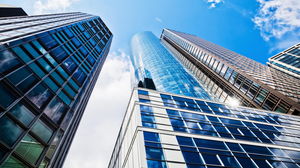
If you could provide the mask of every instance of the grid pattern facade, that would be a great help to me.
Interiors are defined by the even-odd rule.
[[[129,168],[152,167],[161,168],[189,168],[238,167],[242,168],[250,167],[273,168],[282,167],[286,168],[295,167],[300,167],[300,132],[299,117],[276,113],[268,111],[244,107],[235,107],[205,100],[162,92],[138,88],[134,90],[125,116],[122,125],[110,163],[108,168],[117,168],[122,167]]]
[[[269,66],[286,73],[291,75],[295,77],[300,79],[300,43],[299,43],[280,53],[270,58],[268,64]]]
[[[1,168],[17,167],[26,167],[30,168],[37,167],[62,167],[65,158],[91,93],[107,55],[109,50],[112,38],[112,34],[98,16],[94,16],[82,13],[67,13],[60,14],[4,18],[0,20],[0,37],[1,35],[0,58],[0,162]]]
[[[135,69],[145,69],[149,74],[153,80],[154,83],[157,90],[197,97],[207,99],[211,99],[210,97],[202,87],[193,76],[186,71],[182,66],[169,52],[161,43],[159,39],[151,32],[143,32],[137,34],[133,36],[131,45],[132,47],[132,63]]]
[[[300,80],[279,71],[261,64],[250,59],[209,42],[192,35],[169,30],[165,29],[162,34],[161,39],[170,50],[175,50],[179,51],[179,54],[175,54],[187,68],[195,74],[199,80],[206,80],[201,83],[208,81],[206,86],[211,92],[224,101],[229,97],[235,96],[243,105],[253,107],[258,107],[269,110],[284,113],[291,113],[295,114],[299,113],[300,107],[299,103],[300,99]]]

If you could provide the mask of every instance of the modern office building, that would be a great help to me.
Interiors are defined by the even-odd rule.
[[[190,87],[197,82],[189,83],[188,78],[192,78],[179,62],[166,49],[157,39],[152,33],[144,32],[134,36],[132,42],[132,58],[135,69],[147,69],[157,90],[142,88],[134,88],[120,130],[108,168],[206,168],[229,167],[236,168],[273,168],[282,167],[287,168],[300,166],[300,117],[258,109],[240,106],[230,103],[218,103],[198,84],[201,88],[195,97],[187,97],[189,90],[181,91],[182,87]],[[176,87],[182,83],[187,83],[180,87]],[[193,95],[196,90],[190,90]]]
[[[278,54],[270,58],[268,64],[269,66],[288,74],[300,79],[300,43],[297,44]]]
[[[210,97],[197,81],[170,53],[161,43],[159,39],[151,32],[142,32],[134,35],[131,42],[132,52],[131,58],[136,74],[142,70],[144,71],[146,75],[145,78],[153,79],[153,84],[157,90],[179,94],[207,99],[210,99]],[[143,81],[143,75],[136,75],[136,81]],[[134,86],[138,86],[137,84]]]
[[[67,154],[73,138],[99,74],[108,53],[112,39],[112,34],[99,17],[83,13],[69,13],[31,16],[4,17],[0,19],[0,139],[0,168],[37,168],[52,167],[57,168],[61,167]]]
[[[299,115],[300,113],[300,80],[287,74],[262,64],[212,43],[190,34],[183,33],[167,29],[164,29],[160,39],[164,44],[181,63],[194,74],[198,80],[210,95],[213,95],[221,101],[226,102],[229,97],[234,97],[244,106],[259,108],[284,113]]]
[[[190,97],[140,88],[133,89],[133,92],[118,137],[108,168],[218,168],[222,167],[231,168],[291,168],[300,166],[300,117],[246,107],[235,107],[198,98]]]

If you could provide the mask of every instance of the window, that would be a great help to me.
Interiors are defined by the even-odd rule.
[[[17,159],[15,157],[11,156],[7,158],[1,166],[3,168],[28,168],[28,166],[27,166]]]
[[[64,118],[63,122],[62,122],[61,126],[65,131],[68,126],[70,122],[71,121],[74,114],[74,112],[73,111],[69,111]]]
[[[53,99],[45,109],[44,112],[49,118],[57,124],[59,124],[62,120],[64,116],[68,110],[68,108],[60,99],[56,97],[56,98]]]
[[[11,51],[7,50],[2,46],[0,46],[0,73],[5,73],[17,68],[18,67],[22,64],[21,63],[17,58]]]
[[[82,68],[78,68],[75,72],[73,76],[78,82],[82,85],[85,80],[87,76],[86,75],[81,69]]]
[[[51,143],[51,144],[46,154],[47,157],[50,158],[51,158],[55,150],[63,135],[62,131],[59,131],[56,135]]]
[[[72,58],[69,58],[64,61],[64,65],[66,68],[70,73],[74,72],[74,71],[77,67],[77,65],[73,60]]]
[[[146,155],[147,159],[162,160],[164,160],[163,152],[161,148],[155,148],[147,147],[146,145],[145,149],[146,147]]]
[[[4,85],[1,81],[0,84],[0,105],[5,108],[6,108],[17,99],[16,98],[12,93],[10,93],[8,88],[4,86]]]
[[[25,125],[27,126],[31,123],[35,116],[29,109],[25,107],[26,106],[20,103],[19,103],[13,107],[9,112],[10,113],[16,118],[20,121]]]
[[[44,106],[50,101],[53,96],[53,95],[49,89],[45,87],[41,82],[40,84],[36,86],[33,90],[31,90],[27,96],[38,108],[42,108]]]
[[[6,116],[2,116],[4,117],[0,118],[0,134],[1,132],[0,140],[9,146],[12,147],[21,134],[23,130],[15,123],[10,119]]]
[[[50,54],[55,58],[57,58],[55,59],[59,62],[61,62],[68,56],[64,50],[60,47],[56,47],[56,48],[50,51]]]
[[[161,161],[147,160],[147,164],[149,168],[167,168],[166,163]]]
[[[197,146],[200,147],[209,148],[214,149],[227,150],[227,148],[224,143],[225,142],[217,141],[207,140],[194,138],[194,140]]]
[[[31,131],[33,132],[43,140],[43,141],[48,142],[51,137],[53,133],[53,130],[47,126],[40,120],[36,121],[36,122]]]
[[[39,142],[29,135],[26,135],[22,140],[16,149],[16,153],[17,153],[21,156],[27,161],[32,164],[35,164],[44,149],[44,146],[39,143]]]
[[[217,155],[209,154],[201,153],[202,156],[206,164],[217,165],[222,165],[217,157]]]
[[[192,152],[182,151],[182,153],[186,162],[186,163],[191,164],[203,164],[203,162],[201,158],[200,157],[199,153],[197,152]]]

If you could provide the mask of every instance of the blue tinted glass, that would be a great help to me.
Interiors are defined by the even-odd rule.
[[[161,148],[157,148],[146,147],[145,146],[146,150],[147,159],[164,160],[163,152]]]
[[[219,141],[207,140],[202,139],[194,138],[194,140],[197,146],[200,147],[209,148],[216,149],[227,150],[227,148],[224,143],[224,142]]]
[[[147,142],[148,141],[160,142],[159,138],[159,134],[157,133],[149,132],[145,132],[144,130],[143,135],[144,133],[144,138]]]
[[[241,158],[239,157],[237,158],[239,162],[242,166],[244,168],[256,168],[257,166],[250,160],[252,159],[246,158]]]
[[[50,101],[53,96],[54,95],[50,92],[51,91],[44,86],[45,85],[40,84],[39,85],[34,88],[34,89],[30,91],[28,95],[27,95],[30,100],[39,108],[40,108],[45,105]]]
[[[219,155],[219,156],[222,161],[224,165],[224,166],[229,167],[233,167],[238,168],[240,167],[238,163],[235,158],[231,156],[227,156]]]
[[[167,168],[166,163],[164,162],[151,160],[147,160],[147,164],[149,168]]]
[[[181,145],[190,146],[194,146],[194,144],[192,138],[188,137],[176,136],[177,140],[180,146]]]
[[[201,158],[200,157],[199,153],[197,152],[190,152],[182,151],[182,153],[186,162],[186,163],[195,164],[203,164],[203,162]]]
[[[0,73],[4,73],[10,71],[15,68],[20,66],[21,64],[21,63],[11,51],[7,50],[2,46],[0,46]]]
[[[216,155],[202,153],[201,154],[206,164],[221,165],[221,164]]]
[[[25,125],[28,126],[34,118],[35,116],[29,109],[22,104],[20,103],[19,103],[13,107],[9,112],[20,121]]]
[[[16,100],[16,97],[11,93],[10,93],[8,88],[4,86],[4,85],[1,81],[0,83],[0,105],[5,108],[7,107]]]
[[[62,103],[60,99],[56,97],[56,98],[53,99],[45,109],[44,112],[51,120],[58,124],[59,123],[62,121],[63,117],[66,113],[68,109],[66,105],[63,103]]]
[[[15,123],[7,117],[6,116],[2,116],[4,117],[0,118],[0,131],[1,135],[0,137],[0,141],[4,142],[6,144],[11,147],[11,146],[15,145],[14,144],[21,134],[23,130]]]
[[[148,95],[148,91],[142,90],[138,90],[138,94]]]

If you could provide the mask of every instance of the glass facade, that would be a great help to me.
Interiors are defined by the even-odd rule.
[[[283,167],[287,168],[300,166],[300,117],[294,116],[263,110],[239,106],[232,106],[201,99],[140,88],[135,88],[132,94],[131,100],[126,113],[109,166],[109,168],[127,167],[132,168],[146,167],[153,168],[171,168],[175,167],[182,168],[187,168],[237,167],[244,168],[252,167],[271,168]]]
[[[269,66],[286,73],[291,75],[295,77],[300,79],[300,43],[297,44],[278,54],[270,58],[268,64]]]
[[[298,115],[300,110],[299,101],[300,103],[300,80],[282,72],[264,65],[212,43],[195,36],[171,30],[164,29],[161,36],[161,40],[167,48],[171,51],[173,55],[177,57],[184,66],[191,71],[203,86],[207,92],[224,102],[230,102],[233,98],[239,101],[241,105],[252,107],[261,108],[268,110]]]
[[[151,32],[142,32],[137,34],[133,36],[131,43],[132,49],[132,53],[131,57],[133,66],[135,70],[143,69],[147,72],[148,76],[152,79],[157,90],[180,94],[188,96],[192,96],[207,99],[211,99],[211,98],[193,76],[187,72],[176,59],[169,52],[161,43],[159,39]]]
[[[82,13],[65,13],[59,14],[0,18],[0,110],[0,168],[19,167],[27,167],[31,168],[36,167],[61,167],[63,163],[83,113],[88,100],[109,50],[112,38],[112,34],[100,18],[100,17]]]

